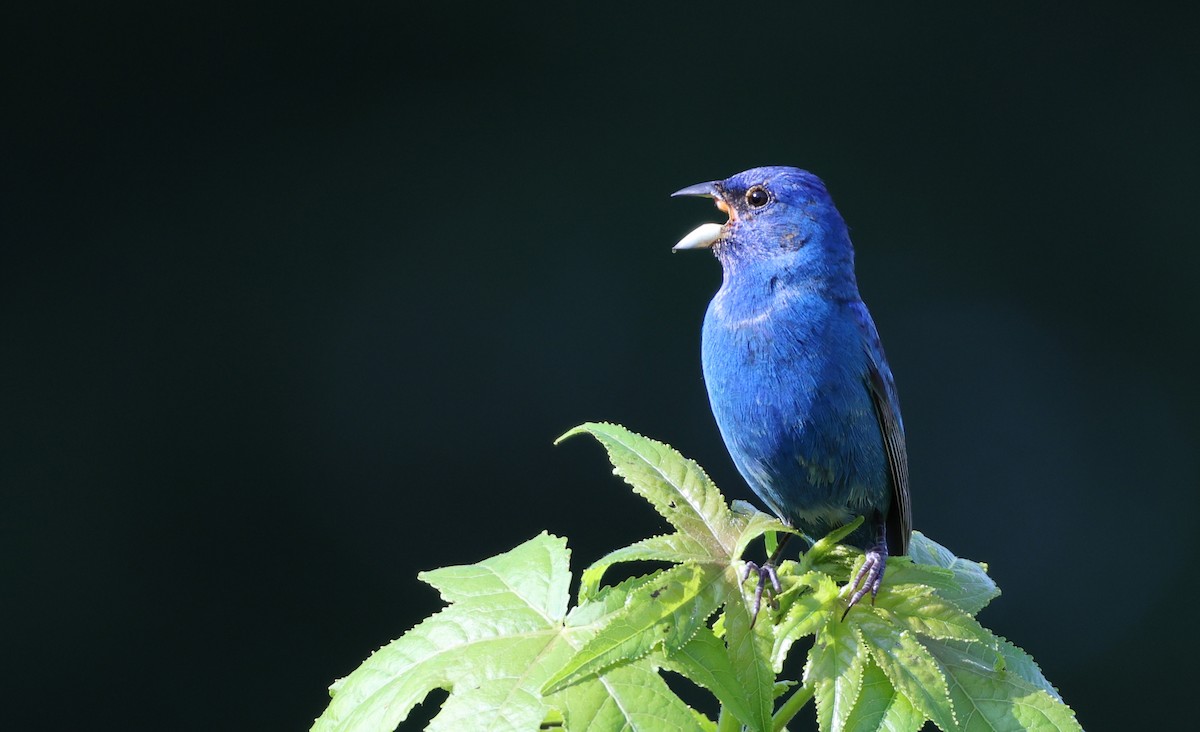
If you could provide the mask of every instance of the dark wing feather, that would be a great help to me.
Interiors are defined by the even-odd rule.
[[[895,403],[894,391],[873,358],[868,358],[868,384],[883,438],[893,492],[891,505],[886,520],[886,525],[889,555],[907,555],[911,531],[912,521],[907,456],[904,433],[899,417],[898,407]]]

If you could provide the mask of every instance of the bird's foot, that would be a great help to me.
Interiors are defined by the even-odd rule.
[[[777,595],[782,591],[774,563],[769,560],[761,566],[751,561],[746,562],[741,575],[741,581],[745,582],[752,572],[758,579],[755,590],[750,627],[754,626],[759,612],[766,585],[769,581],[773,592],[768,598],[768,603],[773,608],[778,607],[773,595]]]
[[[847,607],[842,616],[842,621],[847,617],[849,611],[870,591],[872,606],[882,583],[888,554],[886,544],[881,544],[867,551],[864,563],[848,586],[852,592]]]

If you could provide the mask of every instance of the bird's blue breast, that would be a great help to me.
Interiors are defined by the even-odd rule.
[[[867,385],[868,353],[854,304],[802,286],[776,289],[770,279],[754,278],[754,284],[726,282],[710,304],[704,323],[702,353],[705,380],[716,420],[736,466],[756,494],[783,518],[800,527],[816,531],[839,524],[873,508],[886,512],[890,494],[882,436]]]

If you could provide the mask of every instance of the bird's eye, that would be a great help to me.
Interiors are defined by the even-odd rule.
[[[766,189],[761,186],[756,186],[747,191],[745,198],[748,204],[753,208],[760,208],[766,205],[769,201],[770,197]]]

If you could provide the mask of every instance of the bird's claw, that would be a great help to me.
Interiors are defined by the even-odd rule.
[[[750,627],[754,626],[759,612],[766,584],[769,580],[774,596],[782,592],[775,566],[769,561],[761,566],[749,560],[743,568],[740,579],[743,583],[753,573],[757,575],[758,579],[755,590]],[[773,609],[778,607],[773,595],[767,601]]]
[[[847,617],[849,611],[870,591],[872,606],[881,585],[886,565],[887,553],[886,545],[876,547],[866,552],[864,563],[848,586],[852,593],[845,611],[842,616],[842,621]]]

